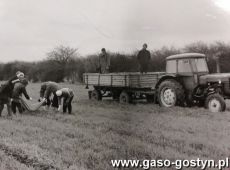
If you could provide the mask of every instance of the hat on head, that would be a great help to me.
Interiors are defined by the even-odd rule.
[[[24,73],[20,71],[18,71],[17,70],[16,75],[19,79],[19,77],[24,77]]]
[[[21,74],[21,71],[17,71],[16,74],[17,76],[20,72]]]
[[[147,43],[144,43],[143,46],[144,48],[144,46],[147,47]]]
[[[57,90],[56,93],[56,94],[58,97],[62,95],[62,91],[61,90]]]

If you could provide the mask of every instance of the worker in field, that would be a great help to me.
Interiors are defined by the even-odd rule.
[[[0,90],[0,117],[5,105],[7,106],[8,117],[9,116],[13,115],[10,113],[12,112],[11,109],[11,100],[12,94],[14,87],[15,83],[22,81],[24,77],[24,73],[20,71],[16,72],[16,75],[11,78],[5,83],[1,85]]]
[[[101,52],[99,56],[99,72],[102,73],[109,73],[110,65],[110,57],[107,53],[104,47],[103,49],[102,47]]]
[[[59,85],[55,82],[49,81],[48,82],[44,82],[41,86],[40,93],[40,100],[46,99],[46,104],[48,108],[50,105],[54,108],[58,108],[58,99],[56,93],[56,91],[60,89]],[[52,93],[53,95],[52,101],[50,98]]]
[[[32,100],[31,96],[30,98],[26,90],[26,86],[28,85],[28,80],[25,78],[20,81],[16,83],[15,83],[12,95],[11,103],[11,107],[14,114],[16,114],[16,109],[18,109],[19,113],[21,113],[25,110],[24,109],[21,104],[20,98],[22,97],[22,93],[24,95],[27,100]]]
[[[140,50],[137,56],[137,59],[139,63],[139,69],[141,73],[147,73],[148,69],[148,67],[151,57],[150,53],[147,49],[147,44],[145,44],[147,43],[143,44],[143,46],[142,50]]]
[[[58,111],[62,110],[61,109],[62,100],[63,98],[63,113],[67,113],[66,112],[68,109],[68,113],[71,114],[72,112],[72,102],[74,95],[73,90],[69,88],[63,88],[61,89],[57,91],[56,90],[56,94],[58,98],[58,105],[59,103]]]
[[[8,93],[11,92],[11,94],[14,87],[14,85],[17,81],[18,82],[22,79],[24,79],[24,73],[20,71],[17,71],[15,76],[14,76],[11,78],[5,83],[1,85],[0,90],[0,94],[4,93]]]

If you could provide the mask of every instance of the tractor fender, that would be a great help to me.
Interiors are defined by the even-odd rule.
[[[175,75],[165,75],[161,77],[158,81],[155,87],[155,89],[158,89],[159,86],[163,81],[172,79],[178,81],[177,76]]]

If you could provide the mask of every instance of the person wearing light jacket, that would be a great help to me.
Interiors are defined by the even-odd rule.
[[[102,47],[101,52],[99,56],[99,72],[102,73],[109,73],[110,67],[110,57],[107,53],[104,47],[103,49]]]
[[[66,112],[68,108],[68,113],[71,114],[72,112],[72,102],[74,95],[73,90],[69,88],[63,88],[61,89],[57,91],[56,90],[56,94],[58,98],[58,105],[59,103],[58,111],[62,110],[61,109],[61,103],[63,97],[63,113],[67,113]]]

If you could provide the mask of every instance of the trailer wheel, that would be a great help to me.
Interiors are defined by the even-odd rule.
[[[100,91],[95,89],[91,92],[91,99],[94,100],[102,100],[102,96]]]
[[[166,80],[161,83],[158,89],[158,101],[160,105],[160,106],[167,107],[171,107],[176,105],[180,105],[182,106],[184,102],[185,98],[185,93],[183,88],[181,84],[175,80],[171,79],[173,80]]]
[[[205,101],[205,108],[209,109],[212,112],[221,112],[225,111],[226,108],[226,104],[224,99],[220,94],[216,93],[214,94],[212,94],[207,97]]]
[[[123,104],[125,104],[130,103],[131,99],[130,95],[125,91],[121,92],[121,93],[119,97],[119,102]]]

